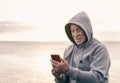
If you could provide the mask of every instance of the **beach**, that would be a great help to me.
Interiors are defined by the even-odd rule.
[[[71,44],[70,42],[33,42],[15,41],[1,41],[0,44],[0,69],[1,67],[0,76],[0,83],[55,83],[54,81],[54,77],[52,76],[51,71],[50,54],[59,54],[62,58],[65,48]],[[102,42],[107,46],[111,59],[110,76],[110,77],[109,83],[119,83],[120,73],[120,52],[119,54],[120,48],[120,42],[113,42],[109,41],[111,42]]]

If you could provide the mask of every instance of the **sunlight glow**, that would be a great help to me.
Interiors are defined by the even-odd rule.
[[[37,41],[47,41],[51,40],[56,41],[65,41],[68,39],[65,37],[64,26],[71,17],[77,13],[84,10],[85,11],[87,12],[92,22],[93,28],[94,32],[95,30],[96,37],[99,37],[100,34],[98,33],[105,32],[104,34],[107,36],[111,36],[110,34],[106,34],[110,32],[112,35],[112,31],[116,37],[115,32],[119,32],[117,33],[117,37],[119,37],[119,38],[115,41],[120,40],[120,34],[118,36],[118,34],[120,31],[120,24],[119,26],[120,18],[120,13],[118,10],[120,1],[118,0],[101,0],[99,1],[93,0],[87,1],[89,0],[80,1],[82,0],[67,0],[61,1],[63,0],[58,1],[54,0],[3,0],[1,1],[0,2],[0,22],[4,21],[11,22],[11,21],[23,23],[27,25],[34,26],[33,28],[37,29],[36,30],[32,32],[28,32],[24,33],[24,32],[19,33],[7,34],[0,34],[0,40],[19,40],[32,41],[30,40]],[[102,38],[102,40],[106,40],[107,39],[101,37],[100,39]],[[111,40],[110,37],[106,37],[108,38],[107,40]],[[52,36],[52,40],[51,38]]]

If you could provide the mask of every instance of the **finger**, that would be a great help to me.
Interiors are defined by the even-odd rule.
[[[52,66],[53,69],[55,70],[58,66],[57,65],[53,63]]]
[[[55,67],[51,61],[52,68],[54,69]]]
[[[60,58],[62,62],[67,62],[62,58],[60,56]]]
[[[55,70],[52,70],[52,73],[55,73]]]
[[[57,61],[52,59],[50,60],[52,63],[56,63],[56,64],[60,62]]]
[[[55,71],[56,70],[56,66],[54,66],[52,65],[53,70]]]
[[[55,71],[53,68],[51,71]]]
[[[58,67],[59,64],[60,63],[54,60],[51,60],[51,64],[56,67]]]
[[[53,70],[52,69],[52,73],[54,76],[58,76],[59,74],[59,73]]]

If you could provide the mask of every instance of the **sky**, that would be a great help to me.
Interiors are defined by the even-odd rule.
[[[76,14],[81,11],[84,11],[89,14],[87,15],[89,16],[92,23],[94,37],[103,41],[120,41],[120,9],[119,11],[120,5],[119,6],[120,1],[118,0],[0,0],[0,41],[68,41],[68,39],[65,33],[64,28],[65,25],[71,17],[72,17]]]

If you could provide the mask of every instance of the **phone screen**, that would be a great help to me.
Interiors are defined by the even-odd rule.
[[[55,61],[61,62],[60,58],[58,54],[51,54],[51,58],[54,60],[57,60]]]

